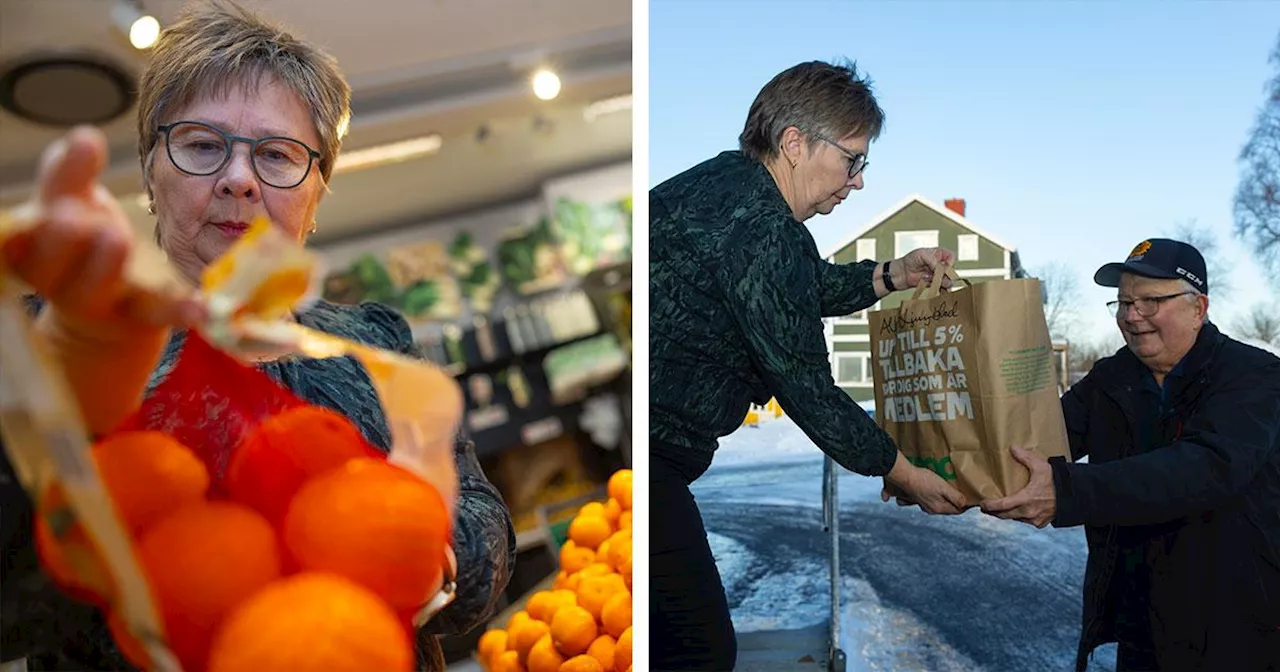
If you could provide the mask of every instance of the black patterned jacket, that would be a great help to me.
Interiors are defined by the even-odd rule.
[[[650,416],[651,456],[672,460],[691,482],[709,467],[719,438],[739,428],[751,403],[764,404],[773,396],[815,444],[844,467],[863,475],[883,475],[890,470],[898,453],[892,441],[856,403],[834,384],[821,318],[849,314],[873,305],[877,299],[872,282],[875,261],[836,265],[823,260],[808,229],[795,218],[765,166],[737,152],[726,152],[656,186],[650,193]]]

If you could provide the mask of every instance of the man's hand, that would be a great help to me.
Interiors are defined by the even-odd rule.
[[[1021,491],[1000,499],[983,501],[980,506],[983,512],[1000,518],[1016,520],[1042,528],[1052,522],[1056,514],[1056,495],[1052,475],[1052,469],[1047,459],[1036,452],[1012,445],[1011,452],[1015,458],[1030,470],[1030,481]]]
[[[928,513],[954,515],[964,512],[965,499],[963,495],[953,486],[933,471],[912,465],[900,452],[897,461],[889,474],[885,476],[886,489],[882,490],[882,501],[888,501],[889,497],[887,486],[891,484],[904,493],[897,501],[900,506],[917,505]]]

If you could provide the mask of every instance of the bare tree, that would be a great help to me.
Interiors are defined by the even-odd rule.
[[[1253,247],[1262,265],[1273,271],[1280,271],[1280,39],[1268,61],[1277,66],[1277,73],[1264,87],[1266,94],[1250,136],[1238,157],[1242,167],[1241,179],[1234,198],[1235,234]]]
[[[1055,339],[1068,339],[1078,316],[1078,309],[1082,301],[1075,272],[1071,267],[1061,262],[1052,262],[1041,267],[1033,275],[1041,281],[1044,301],[1044,311],[1050,334]]]
[[[1218,237],[1211,229],[1199,226],[1195,217],[1175,224],[1168,233],[1168,237],[1184,242],[1196,248],[1204,257],[1211,290],[1215,297],[1221,297],[1231,292],[1233,288],[1231,282],[1230,266],[1225,261]]]
[[[1250,312],[1236,319],[1233,325],[1234,336],[1243,339],[1248,339],[1262,341],[1280,347],[1280,301],[1269,305],[1260,302],[1253,305]]]
[[[1123,339],[1117,332],[1110,336],[1102,338],[1075,341],[1071,342],[1068,352],[1068,382],[1073,384],[1090,371],[1098,360],[1112,355],[1124,345]]]

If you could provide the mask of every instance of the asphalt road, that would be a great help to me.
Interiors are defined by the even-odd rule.
[[[988,517],[975,510],[955,517],[938,517],[879,501],[879,481],[845,472],[840,479],[840,520],[842,645],[849,657],[849,670],[902,670],[940,672],[954,670],[1020,671],[1072,670],[1080,624],[1080,589],[1086,553],[1082,529],[1044,530]],[[739,631],[800,628],[829,620],[829,542],[821,521],[821,456],[814,454],[787,454],[775,459],[740,455],[709,471],[694,486]],[[1115,648],[1103,647],[1095,653],[1090,670],[1113,670]]]

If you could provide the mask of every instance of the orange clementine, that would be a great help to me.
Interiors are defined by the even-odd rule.
[[[576,604],[576,595],[573,591],[558,589],[546,591],[540,591],[529,598],[526,609],[530,617],[549,624],[558,610],[564,606]]]
[[[577,604],[587,610],[596,621],[600,620],[606,602],[616,594],[627,590],[623,578],[616,574],[586,577],[583,578],[577,592]]]
[[[588,655],[580,655],[566,661],[560,668],[560,672],[606,672],[598,660]]]
[[[625,591],[616,593],[606,601],[601,613],[601,623],[605,632],[615,637],[620,636],[622,632],[632,625],[632,597],[630,593]]]
[[[590,516],[574,518],[568,529],[568,536],[577,546],[594,550],[614,532],[606,518]]]
[[[558,590],[566,587],[567,581],[570,575],[569,572],[562,569],[558,573],[555,581],[552,587]]]
[[[526,672],[526,667],[519,661],[517,652],[508,650],[498,655],[491,664],[491,672]]]
[[[628,627],[618,639],[614,650],[615,660],[615,670],[629,670],[632,665],[632,628]]]
[[[615,653],[616,641],[613,637],[606,634],[607,635],[600,635],[591,645],[588,649],[587,654],[599,661],[604,670],[613,670]]]
[[[115,612],[108,610],[107,615],[107,623],[109,632],[122,655],[140,669],[145,670],[153,668],[151,658],[142,642],[130,632],[124,620]]]
[[[556,612],[560,609],[566,606],[576,606],[576,592],[571,590],[561,589],[555,589],[553,592],[553,605],[549,613],[546,622],[550,623],[553,619]]]
[[[519,656],[519,660],[523,665],[527,660],[528,654],[536,642],[550,632],[550,626],[544,622],[531,618],[526,621],[511,628],[509,632],[508,649],[516,651]]]
[[[609,539],[607,539],[599,545],[596,550],[596,557],[597,561],[606,564],[610,564],[608,561],[611,551],[611,544]]]
[[[624,511],[628,511],[632,509],[632,485],[633,475],[630,469],[617,470],[608,480],[607,489],[610,497],[617,500],[619,504]]]
[[[306,481],[345,464],[349,459],[378,457],[378,453],[368,445],[359,430],[343,415],[323,407],[305,406],[282,412],[263,421],[238,444],[227,469],[226,488],[231,499],[250,506],[264,515],[276,526],[281,525],[291,501]]]
[[[595,560],[595,553],[593,549],[580,547],[573,540],[567,540],[561,549],[560,556],[560,563],[563,570],[571,574],[581,570]]]
[[[551,636],[558,650],[566,656],[575,656],[585,652],[598,635],[596,620],[587,610],[579,606],[575,605],[562,607],[556,614],[551,626]]]
[[[628,537],[619,539],[616,534],[609,542],[609,553],[604,560],[616,570],[620,570],[624,563],[632,558],[632,540]]]
[[[100,477],[125,528],[136,537],[161,518],[185,505],[203,500],[209,489],[210,477],[205,465],[190,449],[160,431],[128,431],[109,436],[93,446],[92,452]]]
[[[410,609],[423,603],[441,585],[445,546],[449,543],[451,525],[446,505],[436,489],[422,479],[381,459],[348,460],[343,466],[312,479],[299,490],[285,517],[284,534],[285,545],[302,570],[331,572],[350,579],[374,591],[397,610]]]
[[[575,596],[583,578],[581,573],[572,573],[566,579],[564,585],[564,589],[569,590],[575,593]],[[576,603],[576,596],[575,598],[575,605]]]
[[[618,568],[620,574],[623,578],[628,590],[632,590],[632,557],[628,556]]]
[[[525,610],[521,610],[512,615],[507,624],[508,633],[519,625],[527,622],[530,618],[529,614]],[[510,643],[510,636],[508,639],[508,643]],[[508,648],[512,648],[509,645]]]
[[[500,629],[490,629],[483,634],[479,640],[477,648],[478,656],[485,665],[489,665],[491,660],[499,654],[505,651],[507,647],[508,635],[507,631]]]
[[[530,650],[527,657],[526,667],[531,672],[557,672],[566,659],[556,650],[550,634],[546,634],[539,639]]]
[[[601,502],[589,502],[580,508],[576,517],[598,517],[607,519],[606,506]]]
[[[617,530],[621,514],[623,513],[621,505],[617,499],[610,497],[604,506],[606,519],[610,522],[613,527]]]
[[[408,672],[415,666],[415,653],[408,634],[394,611],[374,593],[351,581],[331,574],[301,573],[274,583],[252,596],[235,610],[218,633],[211,649],[208,672],[246,672],[256,670],[288,670],[292,672],[365,672],[369,670]]]
[[[594,562],[577,573],[584,579],[589,577],[604,576],[614,573],[613,569],[607,564],[603,562]]]
[[[55,482],[44,489],[33,521],[36,553],[44,571],[57,586],[72,598],[101,607],[110,603],[117,591],[116,581],[97,543],[74,515],[61,485]]]
[[[526,610],[531,618],[539,621],[550,622],[550,617],[549,613],[552,609],[555,599],[554,593],[548,590],[542,590],[534,593],[526,602]]]
[[[281,555],[275,532],[265,518],[248,507],[230,502],[203,502],[185,507],[162,519],[148,530],[139,543],[137,553],[164,622],[166,638],[174,654],[185,668],[202,669],[211,639],[222,620],[236,605],[277,579],[281,572]]]
[[[621,529],[632,529],[632,520],[633,516],[631,511],[624,511],[619,515],[618,527]]]

